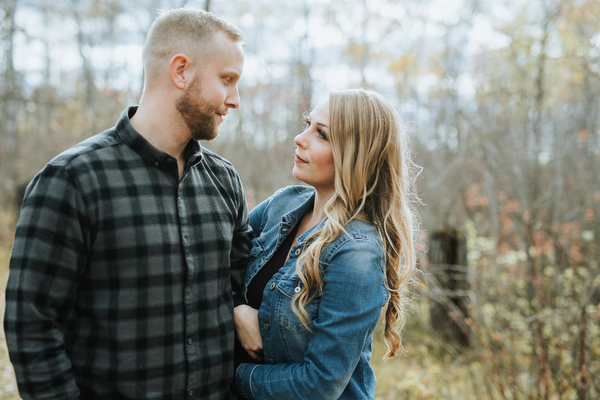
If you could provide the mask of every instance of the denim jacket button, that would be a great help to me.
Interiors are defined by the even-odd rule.
[[[297,256],[299,256],[301,252],[301,248],[297,248],[299,249],[296,249],[295,254]]]
[[[269,323],[265,322],[263,325],[265,330],[269,330],[270,328],[270,327]]]
[[[274,364],[274,359],[271,357],[270,356],[267,360],[269,364]]]
[[[294,290],[295,293],[299,293],[301,290],[300,286],[297,286]]]
[[[270,286],[270,290],[274,290],[276,287],[276,283],[272,283]]]

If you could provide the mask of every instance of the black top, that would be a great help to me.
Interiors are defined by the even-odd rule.
[[[242,304],[246,304],[255,309],[259,309],[262,302],[263,292],[267,284],[285,263],[290,249],[295,239],[298,228],[300,224],[298,222],[273,255],[271,259],[264,265],[250,281],[247,288],[247,304],[244,300],[242,296],[236,293],[235,297],[235,306]],[[236,336],[235,349],[235,367],[242,363],[262,363],[251,358],[242,347]]]
[[[263,292],[267,284],[285,263],[290,249],[295,239],[299,224],[296,225],[273,255],[271,259],[261,268],[248,284],[247,297],[247,304],[255,309],[259,309],[262,302]]]

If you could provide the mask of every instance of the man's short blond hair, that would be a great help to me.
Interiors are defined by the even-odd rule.
[[[203,10],[190,8],[180,8],[162,12],[153,23],[147,36],[143,51],[143,56],[146,86],[160,79],[160,75],[165,72],[172,57],[176,54],[182,53],[188,55],[196,62],[200,62],[210,54],[211,44],[215,33],[221,31],[228,35],[230,39],[236,42],[243,42],[243,34],[240,29],[209,12]]]

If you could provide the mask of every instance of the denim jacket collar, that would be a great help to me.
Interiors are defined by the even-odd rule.
[[[291,230],[302,218],[309,210],[313,208],[315,196],[315,192],[302,194],[307,197],[304,202],[288,213],[282,216],[281,223],[281,227]],[[313,232],[319,229],[324,225],[326,218],[325,218],[318,223],[296,238],[296,240],[299,246],[303,246],[312,233]]]

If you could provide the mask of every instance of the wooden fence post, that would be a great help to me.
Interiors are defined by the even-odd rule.
[[[436,330],[444,339],[466,346],[470,345],[470,329],[466,322],[468,315],[467,305],[470,287],[468,277],[466,238],[456,229],[450,228],[435,232],[429,239],[428,260],[429,271],[431,275],[429,279],[433,302],[430,307],[430,316],[432,328]]]

